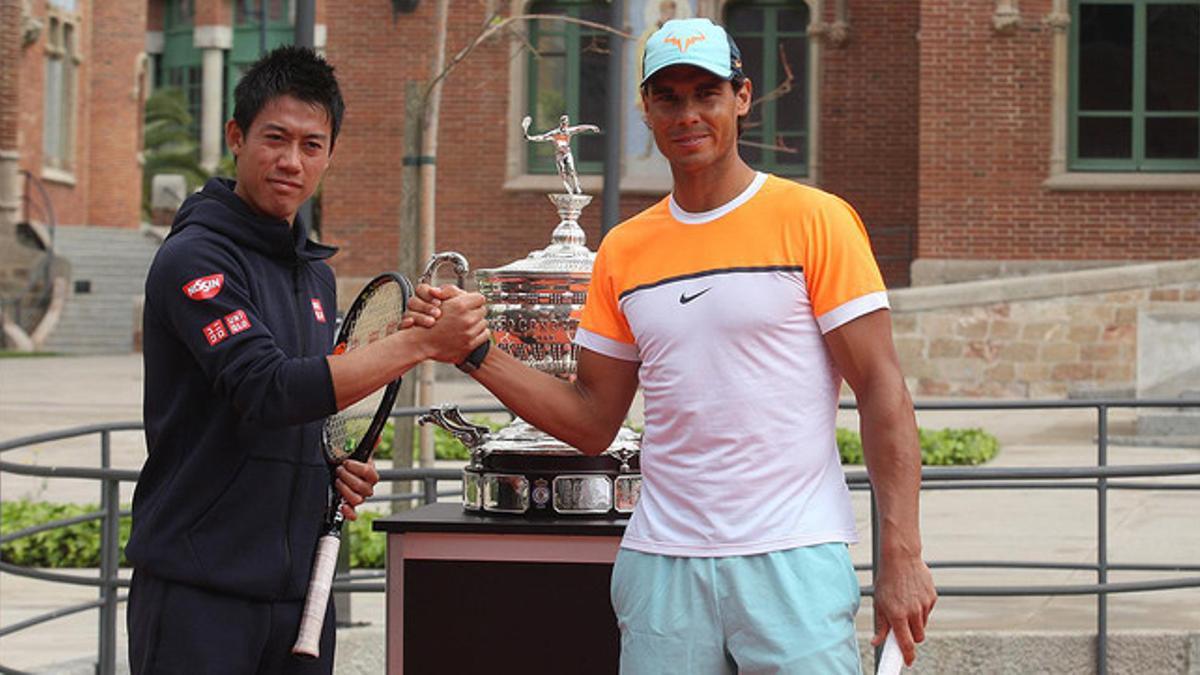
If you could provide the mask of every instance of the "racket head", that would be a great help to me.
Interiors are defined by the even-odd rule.
[[[399,330],[408,301],[413,292],[411,283],[401,275],[390,272],[375,277],[360,292],[343,319],[336,342],[335,353],[349,352],[377,341]],[[327,418],[323,431],[323,443],[327,458],[332,464],[347,460],[368,461],[391,413],[402,378],[397,378],[370,395]]]

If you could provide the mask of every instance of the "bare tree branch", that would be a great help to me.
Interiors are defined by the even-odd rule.
[[[427,99],[430,91],[473,51],[480,45],[501,31],[519,33],[519,31],[511,30],[510,25],[518,21],[535,20],[558,21],[575,24],[606,32],[627,39],[633,39],[633,35],[600,23],[568,16],[552,14],[521,14],[507,17],[495,16],[487,23],[487,27],[450,59],[444,69],[427,84],[423,99]],[[536,54],[536,49],[522,36],[526,46]]]
[[[779,45],[779,54],[780,62],[785,74],[784,80],[774,89],[758,99],[752,101],[751,107],[775,100],[784,96],[792,91],[795,78],[787,57],[784,46],[781,42]]]

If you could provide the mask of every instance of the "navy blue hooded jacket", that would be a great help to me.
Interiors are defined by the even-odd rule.
[[[125,553],[135,568],[156,576],[251,598],[283,600],[304,598],[331,477],[320,444],[323,419],[337,409],[326,356],[333,342],[336,306],[334,274],[323,261],[336,250],[307,240],[302,226],[258,216],[233,192],[234,182],[215,178],[184,202],[150,269],[146,283],[144,314],[144,418],[148,455],[134,494],[132,534]]]

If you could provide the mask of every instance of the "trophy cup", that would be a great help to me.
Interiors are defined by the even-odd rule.
[[[433,423],[447,430],[470,449],[471,459],[463,472],[463,505],[467,511],[532,515],[631,514],[640,493],[641,476],[638,470],[640,439],[632,430],[622,427],[610,447],[599,456],[589,456],[535,428],[518,418],[496,433],[466,420],[455,404],[436,407],[418,418],[418,424]],[[587,248],[578,217],[593,197],[582,193],[571,152],[570,139],[574,134],[599,132],[595,125],[571,125],[564,114],[558,126],[544,133],[530,136],[528,116],[521,123],[527,141],[554,143],[557,169],[567,192],[547,195],[556,208],[560,219],[548,246],[500,267],[476,272],[478,287],[487,300],[487,318],[495,345],[531,367],[567,380],[574,377],[577,354],[573,339],[586,296],[595,254]],[[467,272],[467,260],[457,252],[437,253],[429,262],[420,280],[429,282],[439,266],[452,262],[461,285]]]

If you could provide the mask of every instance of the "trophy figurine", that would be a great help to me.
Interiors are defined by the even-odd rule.
[[[630,429],[622,428],[607,451],[592,458],[518,419],[494,433],[465,420],[455,405],[436,407],[417,421],[436,424],[449,431],[471,451],[471,461],[463,470],[463,506],[468,511],[533,515],[630,514],[640,494],[641,477],[639,472],[640,438]],[[530,117],[523,118],[522,129],[527,141],[554,143],[558,171],[567,192],[548,195],[561,217],[548,246],[500,267],[476,272],[477,285],[487,301],[487,318],[495,345],[529,366],[564,379],[575,377],[577,348],[572,342],[586,296],[595,254],[585,246],[585,235],[577,219],[593,197],[583,194],[569,144],[573,135],[600,132],[598,126],[588,124],[572,125],[564,114],[556,128],[530,136]],[[466,268],[466,260],[456,253],[441,253],[430,259],[427,275],[439,265],[452,262],[460,276]]]
[[[599,133],[600,129],[595,125],[586,124],[570,126],[568,116],[564,114],[560,118],[559,125],[555,128],[540,134],[530,136],[528,130],[532,120],[528,115],[522,119],[522,128],[526,140],[533,142],[554,142],[556,165],[568,194],[581,195],[582,191],[574,163],[573,156],[570,146],[570,140],[572,136],[582,133]]]

